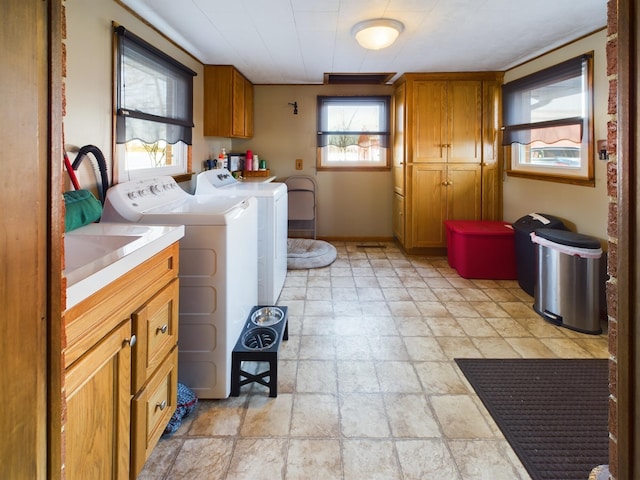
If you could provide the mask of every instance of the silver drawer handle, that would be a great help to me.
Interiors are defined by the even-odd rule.
[[[129,338],[125,338],[125,342],[131,347],[132,347],[136,344],[137,338],[135,334]]]
[[[166,400],[164,400],[160,403],[157,403],[156,406],[156,408],[162,411],[166,408],[167,404]]]
[[[169,325],[165,324],[161,327],[158,327],[156,330],[156,334],[159,333],[165,334],[168,330],[168,326]]]

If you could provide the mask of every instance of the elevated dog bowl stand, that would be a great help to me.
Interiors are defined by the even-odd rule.
[[[269,388],[269,397],[277,397],[277,378],[278,350],[282,340],[288,340],[288,328],[287,307],[272,307],[279,309],[283,312],[282,319],[277,323],[265,326],[257,325],[252,321],[252,316],[255,311],[265,307],[258,306],[253,308],[244,326],[232,353],[231,386],[230,396],[235,397],[239,396],[241,386],[256,382]],[[254,374],[242,370],[242,362],[267,362],[269,366],[268,370],[260,373]]]

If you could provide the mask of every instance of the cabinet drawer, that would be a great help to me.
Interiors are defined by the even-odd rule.
[[[155,295],[131,316],[133,332],[137,337],[137,342],[133,349],[133,361],[134,369],[132,381],[132,393],[137,392],[163,361],[171,349],[177,344],[178,332],[178,279],[175,279]]]
[[[135,478],[142,469],[148,457],[156,445],[165,428],[177,407],[177,347],[175,347],[161,365],[143,389],[135,396],[132,402],[132,425],[131,436],[132,440],[131,459],[131,478]]]

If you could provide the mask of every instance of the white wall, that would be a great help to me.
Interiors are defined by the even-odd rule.
[[[506,176],[503,184],[504,192],[504,220],[512,222],[531,212],[545,213],[561,218],[572,230],[598,238],[604,244],[607,238],[607,219],[608,207],[606,161],[599,160],[595,151],[595,187],[580,186]],[[596,140],[607,138],[608,81],[606,75],[606,33],[604,30],[558,50],[506,72],[504,79],[505,83],[590,51],[594,51],[594,131]]]
[[[217,153],[221,147],[230,147],[229,139],[207,138],[202,136],[203,100],[203,65],[139,20],[115,2],[110,0],[66,0],[67,35],[66,43],[67,53],[66,108],[64,123],[65,142],[72,162],[75,157],[73,151],[87,144],[95,145],[103,152],[112,173],[112,132],[113,110],[112,90],[114,81],[112,43],[113,45],[112,20],[121,25],[196,72],[194,79],[194,112],[193,149],[194,168],[201,170],[200,162],[209,156],[212,151]],[[82,188],[92,188],[96,182],[90,160],[84,158],[79,173]]]
[[[388,239],[392,237],[392,179],[390,170],[382,172],[316,172],[317,95],[390,95],[393,91],[391,86],[364,86],[280,85],[256,85],[255,90],[255,136],[249,140],[233,140],[233,152],[243,152],[250,149],[268,162],[268,167],[279,181],[296,174],[315,176],[318,186],[317,236],[337,238],[366,239]],[[300,171],[294,170],[297,157],[303,159],[304,169]],[[298,114],[294,116],[292,107],[288,103],[298,103]]]

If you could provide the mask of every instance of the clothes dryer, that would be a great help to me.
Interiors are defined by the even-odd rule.
[[[101,222],[128,222],[150,224],[181,224],[185,226],[185,236],[180,240],[179,263],[179,276],[180,288],[179,303],[178,380],[194,391],[200,399],[227,398],[230,392],[231,354],[248,315],[257,302],[257,237],[258,205],[256,199],[250,196],[194,196],[186,192],[169,175],[116,184],[108,190]]]
[[[276,305],[278,299],[283,287],[287,272],[288,199],[286,184],[274,182],[265,183],[255,182],[239,182],[225,169],[215,169],[202,172],[196,176],[195,195],[242,196],[254,196],[258,203],[258,304],[263,305]]]

